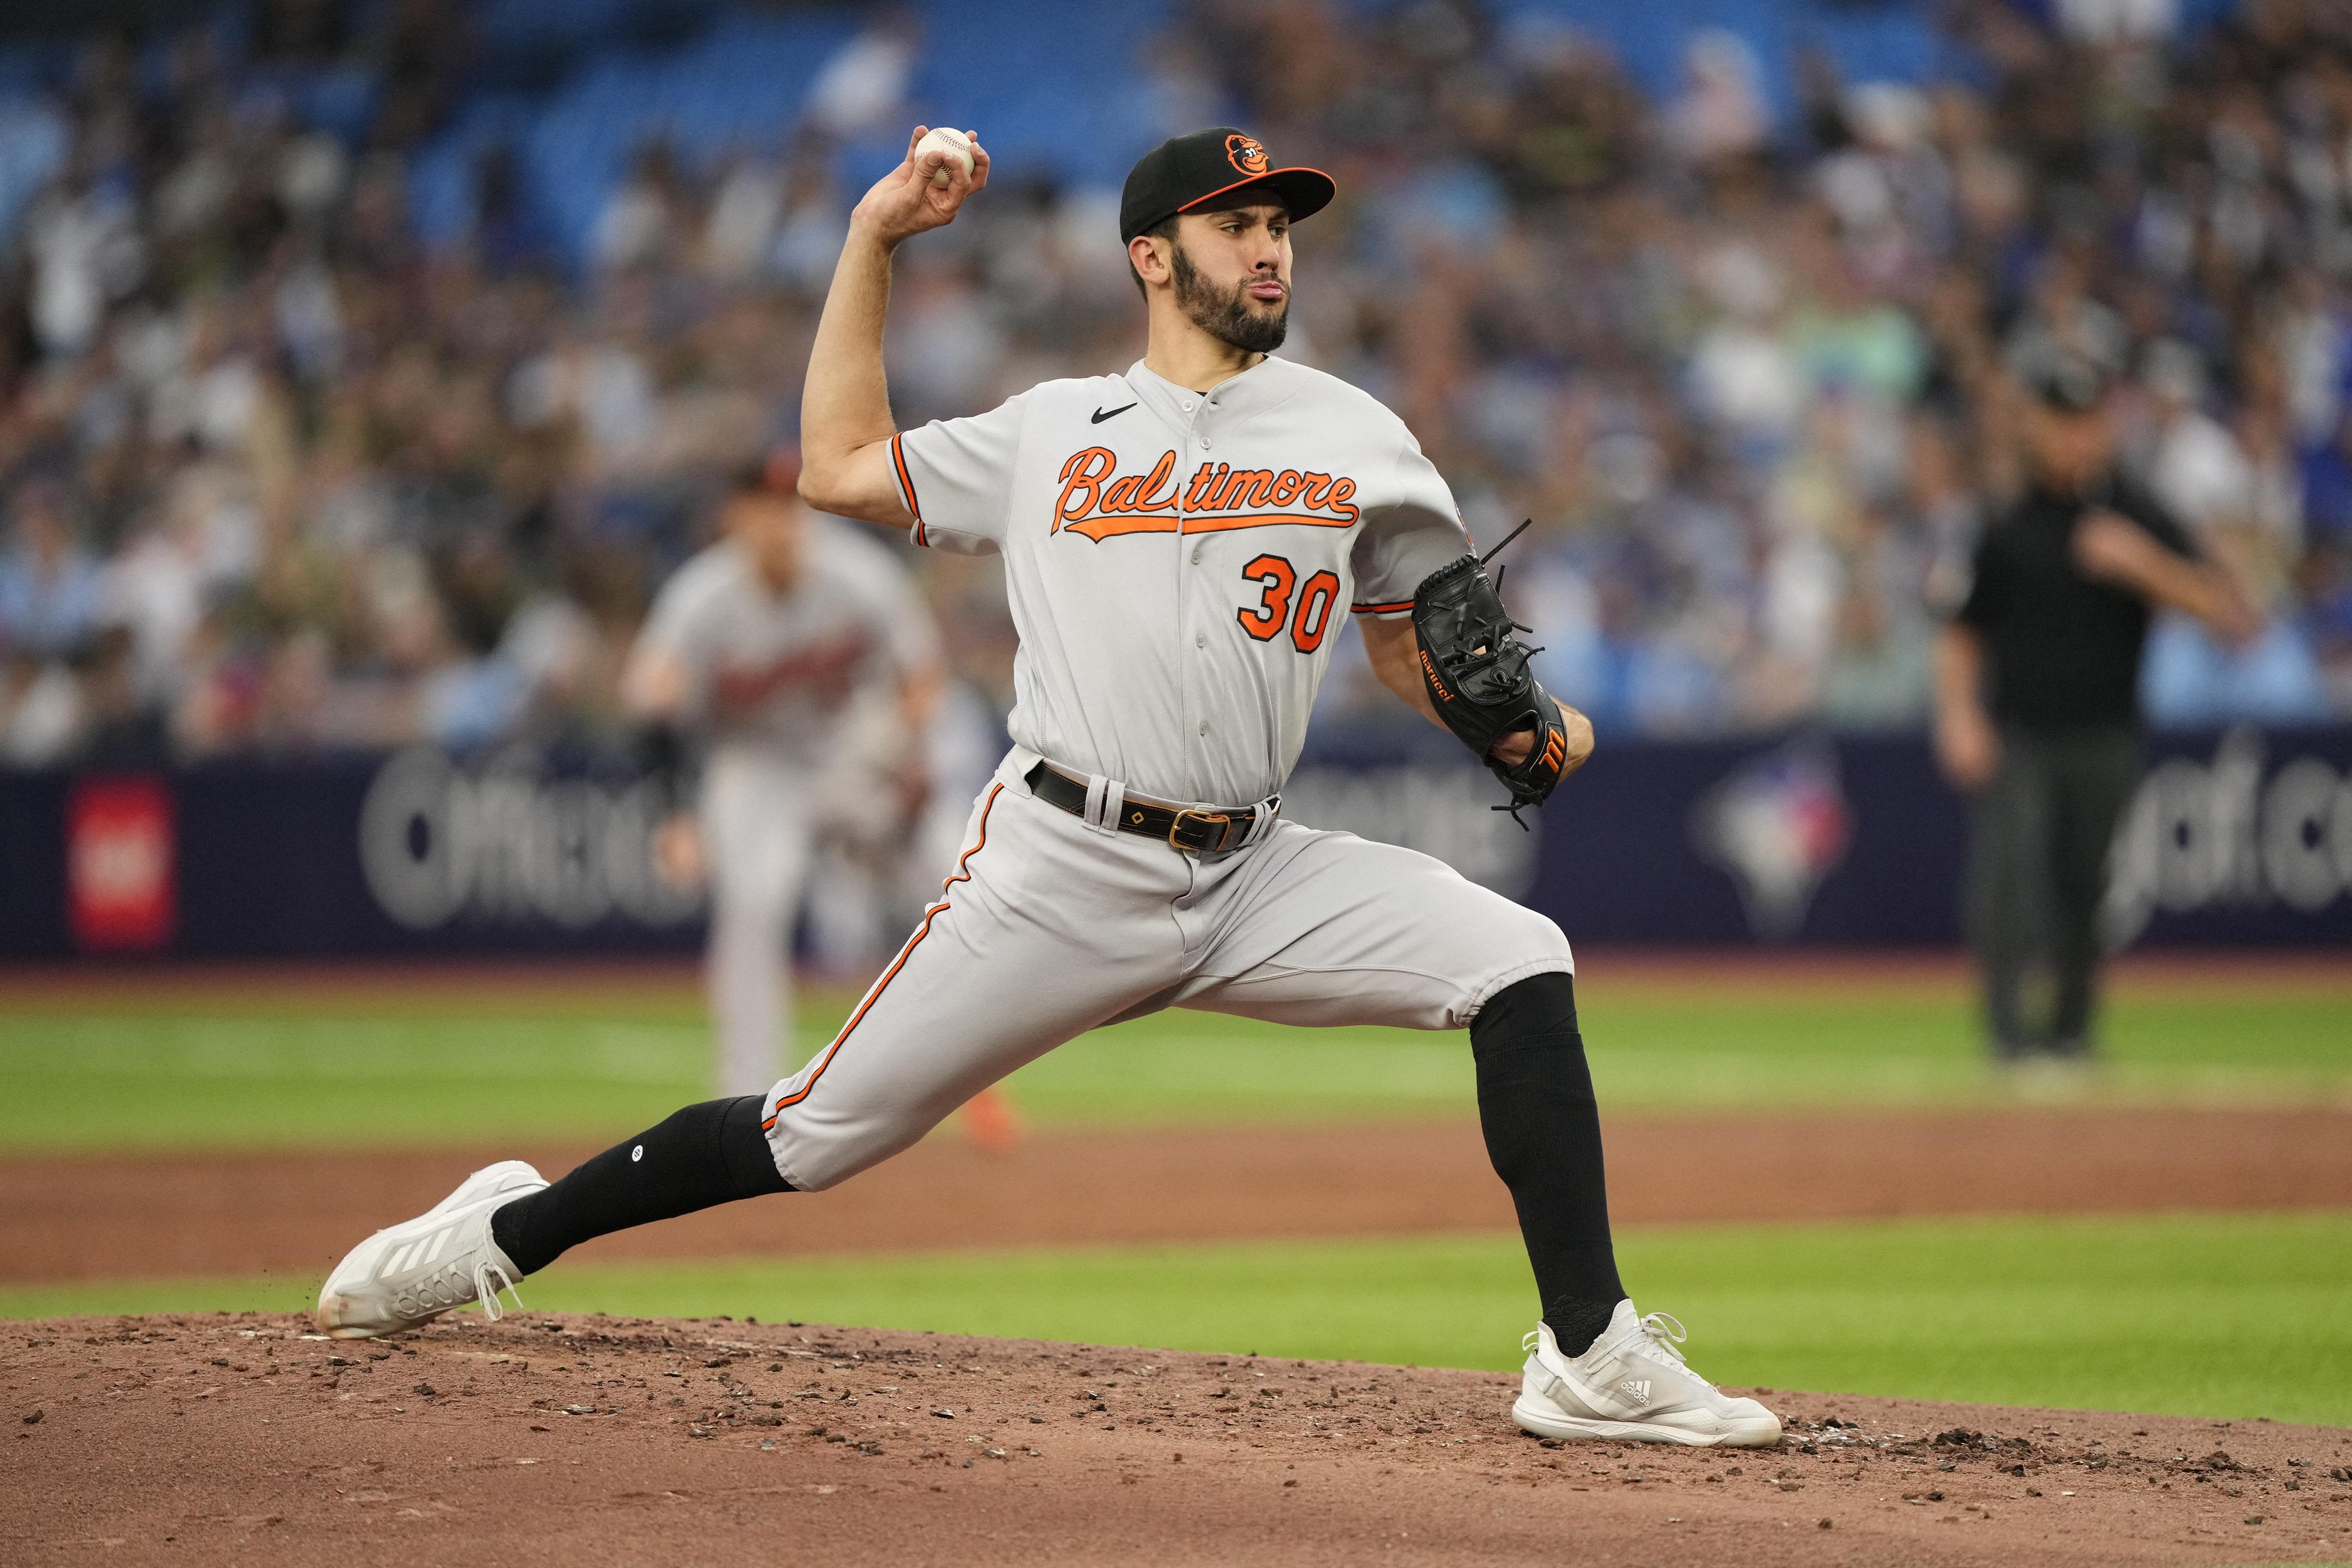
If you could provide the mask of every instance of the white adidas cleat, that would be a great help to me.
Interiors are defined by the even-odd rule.
[[[1584,1354],[1571,1359],[1560,1352],[1549,1325],[1541,1324],[1522,1342],[1528,1354],[1521,1394],[1511,1408],[1514,1420],[1527,1432],[1556,1439],[1614,1439],[1697,1446],[1771,1447],[1780,1444],[1782,1430],[1776,1415],[1752,1398],[1727,1396],[1690,1371],[1678,1346],[1687,1336],[1681,1324],[1664,1312],[1637,1316],[1630,1300],[1620,1300],[1608,1328]]]
[[[501,1317],[497,1291],[512,1291],[521,1274],[498,1246],[490,1234],[489,1217],[499,1206],[549,1184],[530,1163],[506,1160],[476,1172],[426,1214],[375,1233],[344,1258],[323,1285],[315,1317],[320,1331],[334,1338],[376,1337],[418,1327],[449,1310],[479,1300],[489,1321]]]

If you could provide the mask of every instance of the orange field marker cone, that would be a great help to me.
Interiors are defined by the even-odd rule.
[[[960,1113],[965,1135],[973,1146],[989,1154],[1010,1153],[1022,1141],[1022,1129],[1006,1097],[999,1089],[992,1087],[982,1089],[963,1105]]]

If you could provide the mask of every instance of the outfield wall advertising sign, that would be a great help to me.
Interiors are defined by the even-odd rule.
[[[173,798],[166,779],[150,775],[126,777],[89,776],[76,780],[66,800],[65,831],[67,924],[77,945],[85,952],[160,952],[170,946],[176,913]]]
[[[2342,942],[2352,935],[2352,745],[2343,734],[2282,736],[2242,726],[2202,746],[2163,746],[2120,827],[2113,858],[2106,921],[2109,945],[2121,948],[2146,939],[2178,940],[2226,931],[2246,942]]]
[[[102,953],[257,957],[690,952],[701,942],[703,899],[656,875],[650,852],[656,803],[641,780],[623,771],[514,749],[465,759],[417,748],[389,755],[288,763],[239,762],[137,776],[0,772],[0,960]],[[1948,945],[1957,941],[1966,805],[1939,779],[1923,739],[1794,735],[1757,742],[1609,746],[1522,827],[1490,807],[1500,788],[1450,746],[1311,746],[1285,799],[1294,819],[1406,845],[1445,859],[1469,878],[1551,914],[1575,942],[1684,945]],[[2352,728],[2286,731],[2162,736],[2116,842],[2107,932],[2115,945],[2352,945]]]
[[[648,789],[640,780],[551,774],[528,755],[503,755],[488,766],[463,766],[432,747],[417,747],[392,756],[372,777],[360,804],[356,847],[362,878],[379,910],[404,930],[424,934],[450,929],[546,927],[576,932],[611,924],[667,932],[696,920],[704,903],[699,892],[676,888],[656,873],[650,838],[659,825]]]

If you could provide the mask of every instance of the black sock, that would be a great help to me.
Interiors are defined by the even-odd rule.
[[[545,1189],[500,1206],[491,1217],[492,1238],[523,1274],[537,1273],[570,1247],[598,1236],[744,1198],[792,1190],[778,1172],[761,1124],[766,1097],[752,1095],[704,1102],[682,1109],[656,1126],[588,1160]]]
[[[1565,1355],[1582,1354],[1606,1327],[1624,1292],[1617,1272],[1609,1229],[1603,1159],[1597,1105],[1575,1014],[1572,976],[1547,972],[1510,984],[1485,1003],[1471,1027],[1482,1128],[1493,1165],[1512,1194],[1539,1294],[1543,1318]]]

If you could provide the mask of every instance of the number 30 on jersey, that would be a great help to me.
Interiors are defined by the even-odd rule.
[[[1299,652],[1311,655],[1318,648],[1330,627],[1340,591],[1339,579],[1330,570],[1318,570],[1300,584],[1294,564],[1280,555],[1266,553],[1251,560],[1241,571],[1244,580],[1261,587],[1260,603],[1237,609],[1238,623],[1255,640],[1269,641],[1280,635],[1287,625],[1291,642]]]

